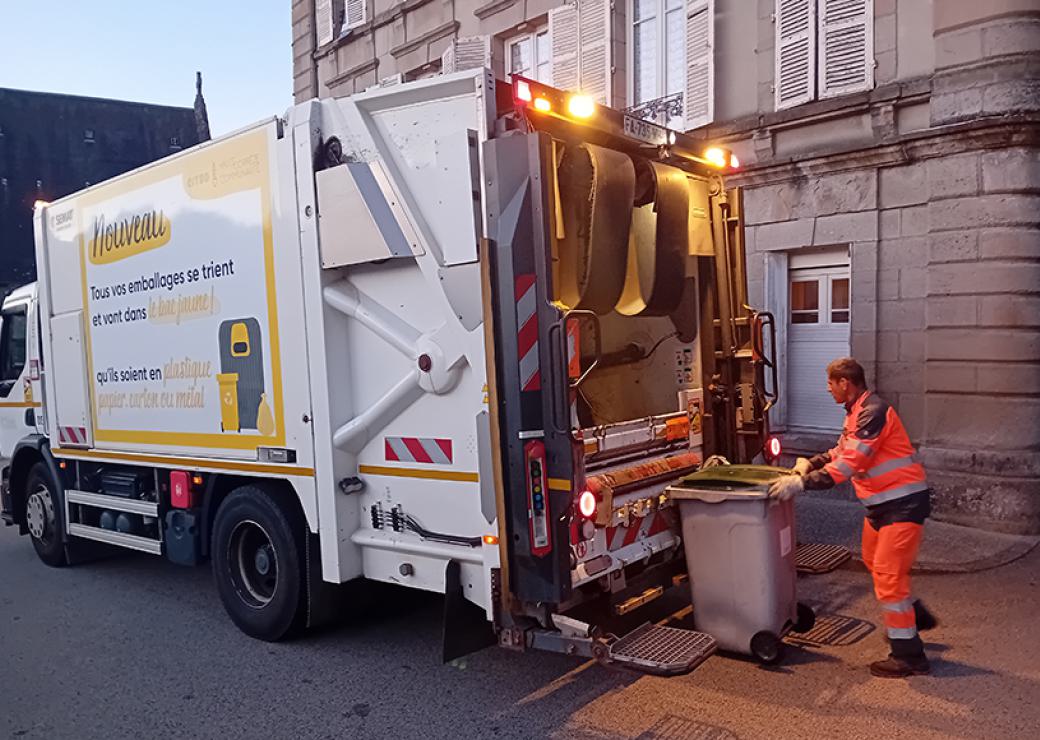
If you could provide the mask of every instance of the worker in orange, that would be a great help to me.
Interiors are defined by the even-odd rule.
[[[871,574],[891,648],[889,658],[871,663],[870,670],[875,677],[898,678],[929,673],[930,669],[918,632],[936,626],[936,619],[911,595],[910,574],[921,541],[924,521],[930,515],[930,491],[923,466],[914,460],[915,451],[895,409],[867,388],[863,367],[851,357],[832,361],[827,368],[828,390],[836,402],[844,405],[847,413],[838,446],[810,459],[798,458],[792,475],[781,477],[770,488],[771,495],[784,500],[806,489],[827,489],[850,479],[859,501],[866,507],[862,538],[863,560]]]

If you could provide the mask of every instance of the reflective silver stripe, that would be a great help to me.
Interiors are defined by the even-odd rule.
[[[869,456],[873,454],[873,449],[867,445],[857,440],[853,440],[849,442],[849,446],[853,449],[857,451],[866,456]]]
[[[894,488],[860,499],[860,502],[866,506],[873,506],[900,498],[915,493],[928,490],[927,480],[908,484]]]
[[[903,628],[895,628],[889,627],[887,630],[887,634],[890,639],[911,639],[917,636],[917,630],[915,627]]]
[[[837,469],[845,478],[852,478],[854,471],[849,464],[844,461],[838,461],[836,462],[829,463],[830,466]]]
[[[880,605],[882,610],[890,612],[894,612],[898,613],[907,611],[911,609],[913,605],[913,597],[909,597],[894,603],[881,602]]]
[[[914,460],[910,455],[906,457],[890,460],[874,467],[868,470],[863,474],[862,478],[871,478],[880,476],[906,466],[916,464]]]

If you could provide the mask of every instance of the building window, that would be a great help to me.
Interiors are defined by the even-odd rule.
[[[874,84],[873,0],[775,0],[775,51],[774,96],[776,110],[788,108],[814,100],[872,89]]]
[[[637,105],[659,98],[682,92],[685,80],[685,6],[683,0],[633,0],[633,104]]]
[[[849,278],[835,278],[830,281],[831,295],[830,307],[832,324],[845,323],[849,323]]]
[[[507,67],[507,73],[511,75],[515,74],[529,78],[545,84],[552,84],[552,60],[548,30],[545,26],[531,33],[509,39],[505,43]]]
[[[829,275],[819,270],[797,270],[792,272],[790,287],[790,311],[792,324],[813,324],[817,325],[836,324],[848,324],[850,315],[849,277],[843,276]]]

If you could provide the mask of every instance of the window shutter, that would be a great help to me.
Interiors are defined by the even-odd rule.
[[[831,97],[848,93],[872,89],[874,82],[873,26],[873,0],[821,0],[819,19],[819,57],[818,70],[820,98]]]
[[[449,74],[455,71],[455,41],[453,38],[441,56],[441,72],[445,74]]]
[[[315,16],[316,42],[319,47],[329,43],[334,40],[335,34],[334,29],[333,6],[332,0],[315,0],[314,6]]]
[[[475,36],[473,37],[459,38],[455,40],[455,71],[491,66],[490,51],[490,36]]]
[[[453,39],[441,57],[442,67],[442,72],[449,73],[469,69],[491,66],[490,36],[475,36]]]
[[[687,130],[703,126],[713,121],[714,111],[714,0],[689,0],[687,6],[686,29],[686,76],[683,105],[684,125]]]
[[[344,30],[348,30],[362,25],[367,22],[367,0],[346,0],[346,5],[344,21]]]
[[[548,25],[550,40],[550,49],[552,61],[552,77],[554,86],[564,90],[576,90],[580,87],[578,10],[576,5],[569,4],[548,10]]]
[[[774,92],[775,108],[779,110],[792,107],[812,100],[815,96],[816,20],[816,0],[776,0],[775,29],[775,69]]]
[[[578,14],[579,72],[580,90],[600,104],[611,106],[612,91],[611,52],[610,46],[611,34],[611,0],[578,0],[577,9]]]

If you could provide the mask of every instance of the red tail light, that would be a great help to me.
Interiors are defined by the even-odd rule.
[[[581,493],[579,497],[578,504],[579,511],[582,516],[586,518],[591,518],[595,515],[597,503],[595,495],[590,491],[586,490]]]
[[[780,439],[774,436],[768,439],[765,446],[764,452],[770,463],[771,462],[775,462],[780,456],[782,452],[782,447]]]
[[[515,100],[525,103],[528,103],[532,101],[532,93],[528,82],[521,80],[517,80],[515,87]]]

